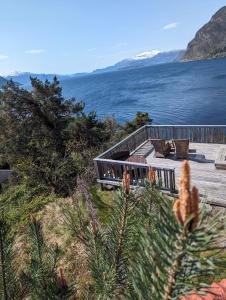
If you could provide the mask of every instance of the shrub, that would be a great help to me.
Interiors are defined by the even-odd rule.
[[[88,149],[93,153],[93,149],[100,146],[110,139],[111,130],[107,126],[106,122],[98,120],[95,113],[84,114],[84,103],[75,101],[75,99],[64,99],[62,96],[62,91],[56,78],[51,83],[47,81],[43,82],[35,78],[31,78],[32,90],[28,91],[23,89],[13,82],[9,82],[3,89],[0,95],[0,122],[1,126],[0,141],[0,164],[8,163],[21,179],[32,187],[38,184],[44,185],[52,191],[62,195],[68,195],[70,190],[74,188],[75,181],[77,175],[82,173],[85,164],[87,165],[90,158]]]
[[[173,201],[159,192],[153,174],[154,170],[150,169],[144,192],[138,192],[130,191],[130,174],[124,174],[123,189],[116,193],[116,197],[113,201],[110,219],[107,224],[101,223],[97,217],[98,213],[94,206],[90,192],[84,187],[84,183],[80,183],[81,190],[85,197],[87,204],[86,214],[84,217],[81,210],[74,221],[83,224],[78,236],[79,240],[84,242],[88,256],[89,265],[93,279],[91,290],[95,299],[116,299],[114,298],[164,300],[175,299],[194,290],[199,290],[203,287],[208,286],[210,276],[215,277],[226,267],[226,260],[222,257],[218,258],[218,253],[224,249],[222,242],[225,238],[223,218],[222,212],[214,216],[210,217],[204,207],[199,207],[198,192],[196,188],[190,189],[190,176],[189,165],[185,163],[183,168],[180,200]],[[88,214],[91,218],[88,223]]]
[[[10,227],[11,234],[21,229],[23,226],[28,224],[31,212],[32,214],[42,209],[46,204],[57,200],[57,196],[54,194],[48,194],[46,190],[43,186],[37,186],[33,188],[28,187],[26,184],[15,185],[10,187],[3,192],[0,196],[0,210],[4,212],[5,220]]]

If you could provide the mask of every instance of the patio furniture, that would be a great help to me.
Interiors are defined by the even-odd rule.
[[[170,150],[171,148],[169,143],[168,142],[166,143],[164,139],[152,139],[150,140],[154,148],[155,152],[155,157],[158,158],[165,158],[170,154]]]
[[[215,162],[215,167],[218,169],[222,169],[226,170],[226,147],[224,146],[220,147],[220,148],[217,154]]]
[[[188,158],[189,152],[189,140],[187,139],[174,139],[173,141],[175,148],[175,155],[177,159],[184,159]]]

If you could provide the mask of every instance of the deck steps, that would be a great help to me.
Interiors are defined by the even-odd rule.
[[[152,143],[151,145],[151,141],[147,140],[149,141],[147,141],[141,145],[130,154],[133,156],[140,156],[147,157],[153,150],[154,149]]]

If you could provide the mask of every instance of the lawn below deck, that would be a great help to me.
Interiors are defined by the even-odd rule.
[[[201,195],[206,197],[207,201],[213,204],[225,206],[226,208],[226,170],[222,170],[216,169],[214,164],[220,147],[226,147],[226,145],[219,144],[193,143],[189,143],[189,157],[188,159],[190,164],[191,170],[192,185],[194,185],[198,188]],[[146,158],[147,164],[158,167],[167,168],[175,168],[176,188],[178,189],[179,180],[181,172],[181,164],[182,160],[175,159],[173,153],[168,157],[166,159],[162,158],[155,158],[154,155],[154,148]]]

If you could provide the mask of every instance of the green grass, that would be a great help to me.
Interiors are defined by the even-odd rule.
[[[99,188],[97,186],[93,186],[90,190],[92,194],[93,198],[94,205],[97,211],[97,215],[102,224],[106,224],[109,220],[112,210],[113,192],[111,191],[103,191]]]
[[[51,202],[56,201],[57,197],[53,194],[47,195],[44,191],[42,187],[38,186],[34,188],[28,187],[24,184],[17,185],[11,186],[3,192],[0,196],[0,207],[4,214],[7,222],[10,225],[12,233],[17,231],[28,223],[31,214],[35,213],[39,211],[47,204]]]

